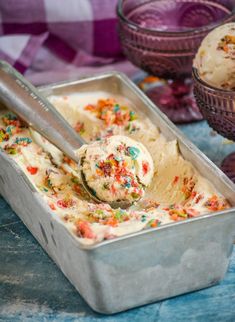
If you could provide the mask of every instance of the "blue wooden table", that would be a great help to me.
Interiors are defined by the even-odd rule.
[[[107,321],[149,322],[153,321],[168,322],[183,321],[188,322],[201,321],[212,322],[235,322],[235,249],[233,254],[229,269],[224,280],[219,284],[210,288],[131,310],[111,316],[103,316],[92,311],[43,250],[23,224],[0,196],[0,321],[76,321],[80,322]],[[231,144],[223,138],[212,131],[204,121],[192,124],[180,126],[183,132],[210,158],[218,165],[225,156],[235,150],[235,144]]]

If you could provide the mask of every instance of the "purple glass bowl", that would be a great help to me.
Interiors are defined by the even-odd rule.
[[[124,53],[130,61],[147,72],[161,77],[170,78],[183,77],[191,74],[192,60],[202,40],[212,29],[221,24],[232,21],[235,17],[235,0],[173,0],[119,0],[117,11],[119,22],[119,31],[120,39]]]
[[[220,134],[227,138],[231,140],[235,140],[235,90],[226,90],[215,88],[209,85],[201,79],[196,68],[194,68],[192,73],[194,84],[194,93],[196,100],[198,106],[204,117],[208,122],[211,127]]]

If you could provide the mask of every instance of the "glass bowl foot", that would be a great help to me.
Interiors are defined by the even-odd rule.
[[[169,117],[169,119],[175,123],[185,123],[202,120],[203,117],[195,101],[192,90],[192,79],[186,78],[187,79],[173,80],[162,80],[161,82],[157,82],[155,87],[152,83],[150,88],[145,91],[146,94],[161,110],[164,113]]]
[[[222,163],[221,168],[224,173],[235,183],[235,152],[233,153],[232,153],[225,158]]]

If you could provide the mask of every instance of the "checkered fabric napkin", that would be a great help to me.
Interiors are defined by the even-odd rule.
[[[110,65],[116,69],[127,71],[133,69],[127,62],[119,63],[120,60],[123,59],[117,33],[117,29],[116,8],[117,0],[39,0],[35,1],[29,0],[8,0],[4,1],[0,1],[0,59],[6,60],[35,83],[45,83],[62,79],[76,77],[77,74],[92,73],[94,68],[100,70],[99,66],[105,66],[105,68]]]

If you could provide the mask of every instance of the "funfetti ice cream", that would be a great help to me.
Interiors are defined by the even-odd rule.
[[[144,145],[128,137],[121,135],[114,135],[84,146],[77,151],[81,160],[82,172],[89,188],[93,191],[95,196],[102,200],[107,202],[120,201],[127,201],[130,203],[137,201],[143,197],[146,187],[150,185],[154,172],[154,167],[152,157]]]
[[[71,94],[67,96],[50,96],[49,100],[82,137],[90,144],[81,148],[81,153],[87,153],[88,164],[83,164],[83,171],[91,187],[101,199],[123,199],[130,195],[131,201],[136,200],[131,207],[124,209],[114,209],[107,203],[103,202],[97,203],[86,193],[79,177],[80,169],[77,163],[70,159],[39,134],[25,124],[14,114],[6,110],[0,110],[0,150],[14,160],[25,173],[51,211],[80,242],[87,245],[93,244],[109,239],[146,229],[151,229],[161,225],[194,217],[210,212],[225,209],[229,206],[225,199],[208,180],[202,177],[190,162],[184,159],[179,150],[176,140],[168,141],[150,119],[127,98],[105,92],[86,92]]]
[[[200,78],[210,85],[215,86],[213,87],[229,90],[235,90],[235,23],[227,23],[229,24],[222,25],[216,28],[207,35],[202,42],[195,57],[194,62],[194,67],[197,68]]]

